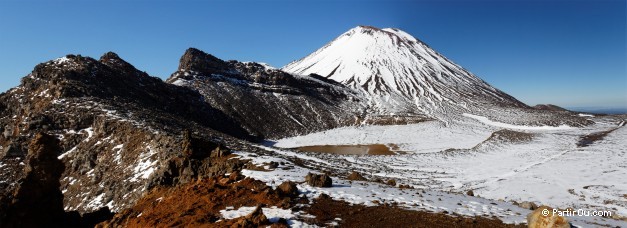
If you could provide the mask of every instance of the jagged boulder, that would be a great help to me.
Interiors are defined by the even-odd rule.
[[[258,227],[272,224],[270,222],[264,214],[262,208],[258,205],[255,210],[246,216],[242,218],[240,218],[238,222],[233,224],[231,227],[238,227],[236,228],[243,227]]]
[[[199,137],[194,137],[188,129],[183,132],[183,155],[190,158],[197,159],[203,159],[209,157],[214,158],[223,157],[231,153],[229,150],[222,145],[203,139]]]
[[[59,141],[54,137],[42,133],[38,133],[29,145],[25,169],[26,176],[20,181],[20,185],[12,195],[10,200],[6,199],[3,200],[7,209],[0,216],[2,221],[0,224],[4,227],[36,227],[55,226],[66,224],[66,215],[63,209],[63,196],[59,188],[60,186],[59,179],[65,168],[63,163],[56,158],[60,150],[58,145]]]
[[[286,181],[282,183],[277,187],[277,191],[280,195],[285,196],[293,196],[298,195],[298,189],[296,183],[295,183],[291,181]]]
[[[9,157],[18,157],[22,155],[23,154],[21,148],[20,150],[20,146],[17,144],[10,144],[4,148],[0,157],[0,158]]]
[[[311,186],[316,187],[332,187],[332,179],[326,174],[317,174],[309,173],[305,178],[305,182]]]
[[[204,74],[208,75],[216,73],[221,73],[228,70],[228,66],[225,61],[222,60],[195,48],[188,48],[180,60],[179,69],[183,69],[191,71],[195,71]]]

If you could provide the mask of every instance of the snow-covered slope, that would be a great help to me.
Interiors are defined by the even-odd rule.
[[[411,125],[343,127],[313,134],[278,140],[273,146],[283,148],[284,154],[297,153],[299,159],[318,163],[327,170],[333,170],[337,173],[348,173],[355,171],[369,175],[371,179],[393,179],[400,184],[408,184],[418,188],[442,192],[453,192],[462,193],[472,190],[475,195],[488,199],[519,203],[527,201],[556,208],[573,208],[588,211],[606,210],[612,212],[617,219],[627,215],[627,202],[624,195],[627,184],[625,180],[627,159],[627,130],[624,126],[625,117],[615,116],[589,117],[596,123],[580,128],[521,128],[500,125],[480,120],[444,127],[441,122],[431,121]],[[370,145],[374,144],[393,145],[403,152],[396,155],[348,155],[306,152],[293,152],[289,148],[318,145]],[[605,223],[602,218],[589,216],[574,216],[569,218],[576,226],[595,227]],[[578,143],[588,135],[608,134],[585,147]],[[622,227],[627,221],[606,220]],[[520,213],[526,217],[529,211]],[[275,174],[262,174],[270,176]]]
[[[363,91],[370,101],[370,105],[373,110],[383,114],[405,114],[422,113],[437,117],[455,110],[467,110],[489,105],[493,105],[527,108],[524,104],[514,98],[491,86],[477,77],[438,53],[421,41],[401,30],[392,28],[380,29],[368,26],[359,26],[348,31],[317,51],[302,59],[291,63],[282,68],[284,71],[302,75],[317,74],[342,83],[359,90]]]

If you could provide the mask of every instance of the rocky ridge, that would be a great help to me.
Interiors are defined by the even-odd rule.
[[[0,157],[3,164],[0,168],[1,184],[4,192],[11,192],[18,187],[16,183],[27,174],[23,170],[28,143],[40,131],[59,138],[60,151],[56,154],[66,167],[61,176],[60,186],[63,190],[65,210],[76,210],[82,213],[96,211],[105,206],[115,211],[130,205],[152,186],[189,181],[195,177],[224,172],[229,167],[212,166],[214,160],[228,153],[227,144],[232,148],[242,148],[242,139],[257,140],[226,115],[204,102],[200,94],[190,89],[169,84],[136,69],[113,53],[107,53],[99,60],[75,55],[71,55],[37,65],[31,74],[23,78],[20,86],[0,95],[0,124],[3,133],[0,137]]]
[[[179,68],[166,82],[192,89],[202,94],[205,101],[237,121],[252,134],[264,138],[278,138],[313,132],[348,125],[355,124],[360,118],[362,103],[354,91],[334,81],[316,75],[302,76],[295,76],[276,69],[270,69],[263,65],[257,63],[232,61],[224,61],[194,48],[189,48],[181,58]]]

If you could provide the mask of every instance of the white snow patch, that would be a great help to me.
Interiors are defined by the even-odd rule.
[[[315,227],[297,220],[300,217],[307,217],[312,216],[298,212],[294,212],[290,209],[281,209],[274,206],[269,208],[266,207],[262,208],[263,213],[268,219],[272,223],[276,223],[282,218],[288,221],[291,227]],[[234,219],[245,216],[253,212],[257,207],[241,207],[236,210],[235,211],[231,205],[225,209],[219,211],[224,219]]]
[[[152,158],[153,156],[157,154],[157,152],[150,146],[148,146],[146,151],[140,154],[139,159],[137,164],[134,168],[133,170],[134,174],[132,178],[130,180],[134,182],[139,181],[140,177],[142,179],[147,179],[156,169],[157,160]]]
[[[119,163],[120,165],[122,156],[121,157],[121,152],[124,146],[124,144],[120,144],[115,146],[111,149],[114,151],[114,160],[118,165]]]
[[[62,57],[58,58],[52,61],[55,63],[58,64],[68,63],[70,60],[69,58],[65,57]]]
[[[60,160],[67,156],[73,154],[71,153],[75,152],[78,147],[78,145],[74,147],[58,156],[59,161]]]
[[[361,145],[384,144],[394,144],[400,147],[398,150],[415,153],[428,153],[437,152],[451,148],[461,149],[473,147],[487,138],[491,135],[493,131],[484,127],[478,123],[467,123],[452,125],[446,128],[443,123],[436,121],[430,121],[415,124],[380,126],[375,125],[343,127],[296,137],[286,138],[277,140],[273,146],[284,148],[293,148],[305,146],[324,145]]]
[[[567,125],[551,126],[531,126],[519,125],[515,125],[504,123],[496,122],[490,120],[486,117],[465,113],[462,115],[479,121],[487,125],[503,128],[515,129],[522,130],[562,130],[571,129],[573,128]]]
[[[104,205],[103,198],[105,194],[103,193],[101,193],[101,194],[97,196],[90,201],[89,201],[85,207],[85,209],[91,209],[95,210],[103,207]]]

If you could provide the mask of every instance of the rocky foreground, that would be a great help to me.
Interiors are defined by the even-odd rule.
[[[243,176],[241,172],[244,168],[263,171],[265,167],[260,167],[227,152],[223,152],[215,157],[214,167],[230,167],[222,169],[233,171],[227,175],[211,175],[192,180],[186,183],[171,187],[161,186],[156,187],[147,192],[131,207],[114,214],[107,207],[92,213],[80,214],[76,211],[63,211],[63,196],[59,187],[61,175],[65,168],[62,162],[55,157],[60,151],[57,138],[44,134],[37,134],[30,144],[25,169],[25,178],[21,179],[15,191],[1,200],[2,212],[0,219],[2,227],[47,227],[51,226],[110,227],[170,227],[174,226],[235,227],[288,227],[292,225],[340,226],[345,227],[367,226],[388,227],[432,227],[436,226],[453,227],[525,227],[506,224],[495,218],[467,217],[449,214],[406,210],[394,204],[384,204],[373,206],[356,205],[336,200],[324,194],[312,199],[300,193],[296,183],[288,181],[280,184],[276,189],[269,186],[264,182]],[[261,207],[284,210],[303,215],[304,219],[297,222],[279,218],[266,216]],[[332,179],[326,175],[310,174],[302,181],[313,187],[332,187]],[[254,206],[255,209],[247,215],[231,219],[224,219],[224,210]],[[348,178],[358,180],[365,180],[361,175],[354,173]]]

